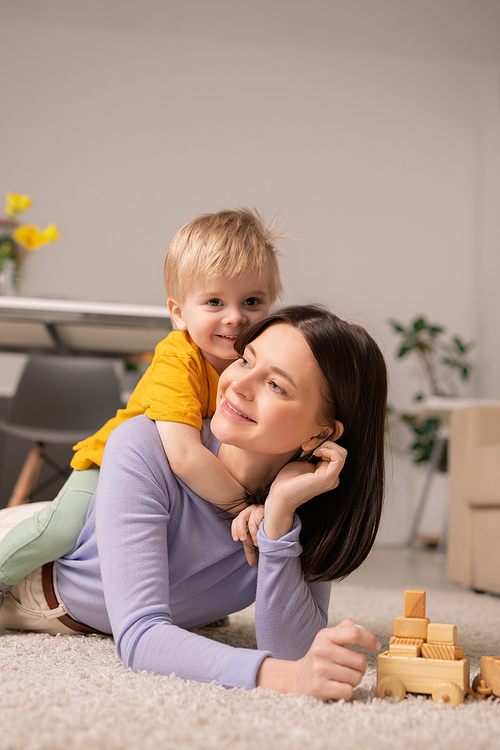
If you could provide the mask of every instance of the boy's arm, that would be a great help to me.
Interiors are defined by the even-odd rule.
[[[231,512],[237,513],[247,505],[242,501],[235,507],[235,502],[243,496],[244,491],[240,484],[232,477],[215,455],[202,445],[200,437],[200,432],[196,427],[178,422],[156,421],[156,425],[166,454],[173,472],[194,492],[207,501]]]

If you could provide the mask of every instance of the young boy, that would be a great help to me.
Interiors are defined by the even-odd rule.
[[[201,215],[182,228],[172,240],[165,260],[164,275],[169,310],[176,329],[157,345],[152,363],[137,385],[125,409],[120,410],[97,433],[76,445],[71,465],[74,470],[53,502],[30,518],[23,520],[0,541],[0,592],[7,590],[36,568],[67,553],[73,549],[84,525],[90,501],[95,491],[106,441],[113,429],[123,421],[143,413],[155,421],[172,469],[191,489],[208,501],[222,508],[231,507],[243,493],[242,488],[200,441],[202,419],[212,417],[215,410],[218,379],[223,370],[238,357],[234,349],[234,341],[245,327],[267,313],[282,291],[275,243],[279,236],[270,228],[265,228],[260,217],[246,209]]]

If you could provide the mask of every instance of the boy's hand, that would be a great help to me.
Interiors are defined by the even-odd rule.
[[[264,515],[264,505],[253,504],[241,511],[233,521],[231,530],[234,541],[242,541],[245,554],[248,564],[252,567],[257,564],[256,550],[258,546],[257,539],[257,532]]]

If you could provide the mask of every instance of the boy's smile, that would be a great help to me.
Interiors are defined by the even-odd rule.
[[[255,272],[247,275],[232,278],[216,277],[202,282],[187,294],[182,304],[170,299],[168,303],[171,314],[179,330],[186,330],[199,347],[204,357],[220,375],[228,364],[239,356],[234,349],[234,342],[245,327],[267,314],[270,307],[270,299],[269,284]]]

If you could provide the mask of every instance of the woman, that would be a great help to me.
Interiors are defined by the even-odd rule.
[[[106,448],[99,483],[84,529],[73,552],[55,562],[52,591],[49,571],[45,568],[43,594],[51,610],[53,632],[71,632],[80,623],[95,631],[114,634],[120,659],[130,668],[249,688],[259,685],[284,692],[313,695],[320,699],[349,698],[367,668],[364,656],[344,646],[355,643],[374,650],[380,647],[375,637],[350,620],[325,630],[331,580],[347,575],[364,560],[374,541],[381,515],[383,479],[383,437],[387,383],[384,360],[377,346],[365,331],[315,307],[290,307],[261,319],[243,334],[236,349],[243,355],[220,376],[217,413],[201,433],[203,442],[250,493],[271,485],[265,504],[265,516],[258,533],[259,559],[257,568],[246,565],[244,548],[231,537],[230,519],[190,491],[169,469],[154,422],[137,416],[114,431]],[[236,649],[204,638],[188,631],[248,606],[255,600],[258,650]],[[0,627],[22,627],[20,616],[25,580],[8,594],[0,614]],[[29,578],[38,598],[42,572],[36,571]],[[292,461],[303,453],[313,461]]]

